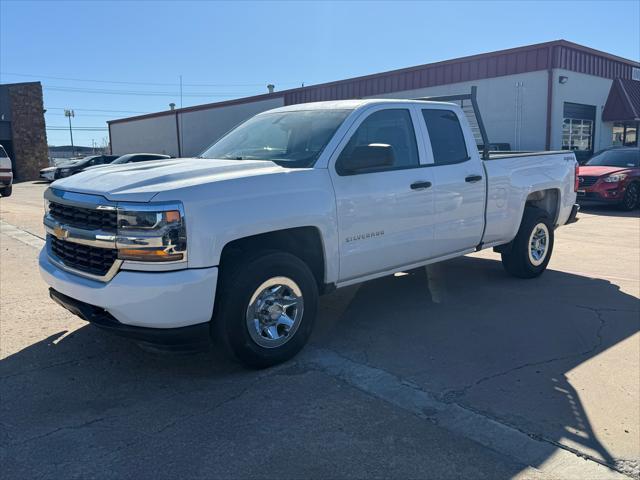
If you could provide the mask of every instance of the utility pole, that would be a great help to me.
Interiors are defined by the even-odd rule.
[[[72,151],[72,156],[75,156],[75,149],[73,141],[72,127],[71,118],[75,116],[74,111],[75,110],[65,109],[64,114],[69,120],[69,126],[71,143]]]
[[[179,144],[178,153],[179,157],[182,157],[182,151],[184,147],[183,132],[183,114],[184,113],[180,112],[179,133]],[[183,85],[182,74],[179,77],[179,82],[180,104],[181,111],[183,107]]]

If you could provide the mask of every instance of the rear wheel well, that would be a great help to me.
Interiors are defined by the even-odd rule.
[[[314,275],[320,291],[325,290],[324,278],[325,274],[325,263],[323,247],[319,230],[315,227],[299,227],[289,229],[274,231],[242,238],[229,242],[222,250],[219,269],[223,270],[239,258],[263,250],[275,250],[287,252],[296,256],[306,263]]]
[[[548,189],[546,190],[542,190],[530,193],[526,200],[525,207],[535,207],[540,209],[546,211],[553,226],[557,223],[559,208],[560,192],[556,189]]]

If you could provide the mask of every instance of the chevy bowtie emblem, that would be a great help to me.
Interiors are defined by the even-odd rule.
[[[60,226],[56,226],[53,231],[53,232],[55,236],[58,240],[63,240],[68,238],[69,234],[68,230],[67,230]]]

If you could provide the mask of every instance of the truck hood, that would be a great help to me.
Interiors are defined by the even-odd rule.
[[[579,167],[579,175],[590,176],[598,176],[609,175],[621,171],[627,170],[628,168],[612,166],[594,166],[584,165]]]
[[[222,160],[191,158],[153,161],[107,166],[110,168],[101,168],[84,171],[76,175],[53,182],[52,187],[74,192],[100,195],[113,201],[149,202],[158,193],[175,189],[249,176],[286,172],[289,170],[270,161]]]

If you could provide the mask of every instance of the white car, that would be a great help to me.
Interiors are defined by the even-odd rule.
[[[256,115],[226,135],[197,158],[164,160],[89,171],[56,182],[45,193],[48,205],[44,221],[48,235],[38,263],[55,301],[93,324],[143,342],[182,349],[217,338],[232,355],[248,366],[265,367],[289,359],[305,345],[314,324],[319,293],[493,247],[500,252],[507,273],[528,279],[542,274],[552,254],[555,228],[576,220],[576,159],[571,151],[491,156],[479,153],[464,111],[454,103],[377,99],[324,102],[287,106]]]
[[[7,197],[11,195],[12,193],[13,173],[11,160],[2,145],[0,145],[0,196]]]
[[[55,178],[55,174],[56,170],[60,167],[55,166],[51,166],[40,170],[39,174],[40,178],[46,181],[52,182]]]

